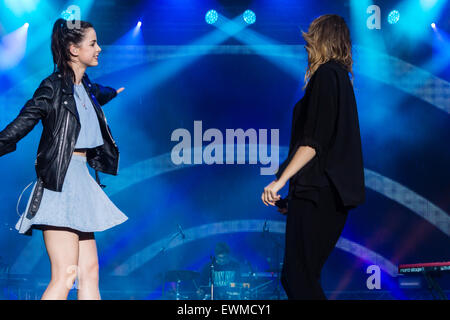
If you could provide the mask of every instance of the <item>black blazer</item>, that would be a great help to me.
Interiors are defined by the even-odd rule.
[[[338,61],[331,60],[318,68],[311,78],[306,88],[303,98],[294,107],[288,159],[281,164],[276,176],[279,178],[300,146],[309,146],[315,149],[316,155],[289,180],[289,198],[299,197],[306,191],[326,186],[331,183],[336,190],[343,205],[349,209],[356,207],[365,201],[364,169],[358,115],[353,88],[347,70]]]

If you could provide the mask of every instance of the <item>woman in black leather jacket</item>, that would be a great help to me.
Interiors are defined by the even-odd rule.
[[[116,175],[118,170],[119,152],[101,107],[124,89],[117,90],[91,83],[85,73],[86,67],[98,66],[98,56],[101,50],[92,24],[84,21],[58,19],[53,26],[51,46],[55,69],[54,73],[42,81],[32,98],[25,105],[19,114],[0,134],[0,156],[15,150],[17,142],[33,129],[37,122],[42,120],[43,130],[36,161],[36,171],[38,179],[34,186],[25,211],[16,225],[16,229],[22,234],[31,235],[33,229],[42,229],[45,244],[51,265],[51,280],[41,299],[66,299],[76,277],[78,277],[78,299],[100,299],[98,257],[94,232],[102,231],[122,223],[128,219],[112,202],[103,191],[98,179],[95,181],[88,171],[87,163],[97,171]]]

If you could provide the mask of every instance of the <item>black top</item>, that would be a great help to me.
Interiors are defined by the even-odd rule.
[[[220,265],[215,262],[213,263],[214,269],[214,279],[213,279],[215,287],[229,287],[229,283],[234,283],[241,282],[240,265],[237,261],[231,259],[228,263],[224,265]],[[200,281],[201,285],[210,285],[211,269],[211,263],[207,263],[203,268],[201,272],[201,276]]]
[[[201,273],[200,280],[200,286],[206,286],[211,285],[211,276],[213,277],[212,281],[214,281],[214,295],[215,299],[224,300],[233,299],[234,296],[229,294],[230,290],[232,291],[235,287],[238,291],[239,286],[242,281],[240,270],[240,264],[236,261],[231,258],[228,263],[224,265],[220,265],[214,262],[214,272],[215,273],[211,274],[211,263],[206,264],[203,268]],[[234,287],[231,284],[234,283]],[[206,289],[203,287],[204,291]]]
[[[342,205],[351,209],[363,203],[365,198],[364,181],[364,172],[358,115],[353,88],[347,70],[337,61],[331,60],[319,67],[311,78],[306,88],[304,96],[294,107],[288,159],[282,163],[276,176],[279,178],[300,146],[309,146],[315,149],[316,155],[290,179],[288,198],[306,198],[318,202],[318,189],[333,184],[337,191]]]

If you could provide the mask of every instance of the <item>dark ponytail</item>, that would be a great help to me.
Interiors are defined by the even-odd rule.
[[[51,49],[53,57],[54,67],[54,72],[58,68],[65,77],[70,77],[75,83],[75,75],[69,64],[71,60],[71,54],[69,48],[70,44],[78,45],[83,39],[85,34],[85,30],[93,27],[91,23],[79,20],[68,21],[61,18],[54,23],[51,39]]]

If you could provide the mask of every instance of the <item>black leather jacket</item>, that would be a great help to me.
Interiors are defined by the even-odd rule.
[[[35,168],[38,179],[42,186],[53,191],[61,192],[63,183],[81,127],[73,92],[73,82],[58,71],[43,80],[31,99],[27,101],[17,117],[0,132],[0,157],[15,150],[17,142],[28,134],[41,119],[43,128],[35,163]],[[119,150],[113,138],[101,106],[105,104],[118,94],[115,89],[90,82],[85,72],[82,82],[91,100],[98,118],[104,144],[87,150],[87,162],[94,170],[117,176],[119,163]]]

